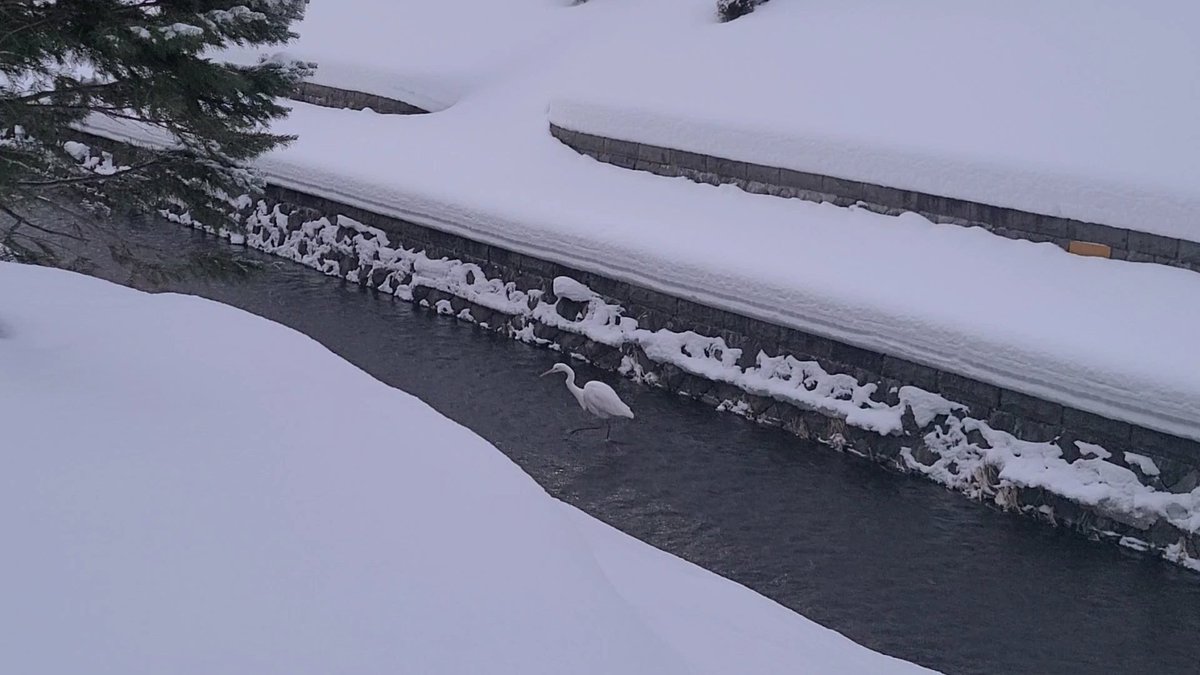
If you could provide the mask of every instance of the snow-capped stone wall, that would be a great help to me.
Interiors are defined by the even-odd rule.
[[[905,473],[923,475],[985,503],[1158,555],[1200,571],[1200,443],[1100,417],[939,370],[749,318],[341,204],[274,187],[266,200],[245,204],[245,233],[234,240],[513,338],[546,347],[653,386],[660,387]]]
[[[298,101],[324,107],[360,110],[369,109],[381,114],[424,114],[428,111],[400,100],[383,96],[309,82],[302,82],[290,98]]]
[[[980,227],[1000,236],[1037,242],[1049,242],[1071,252],[1131,261],[1156,263],[1200,272],[1200,243],[1100,224],[1041,214],[850,180],[739,161],[579,132],[551,124],[550,132],[563,143],[580,153],[623,168],[644,171],[670,177],[685,177],[693,181],[715,185],[730,184],[752,193],[833,203],[842,206],[858,205],[876,212],[894,215],[905,212],[916,212],[935,222]]]

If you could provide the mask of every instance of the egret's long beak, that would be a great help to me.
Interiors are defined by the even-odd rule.
[[[540,375],[539,377],[544,377],[555,372],[553,369],[550,369]]]

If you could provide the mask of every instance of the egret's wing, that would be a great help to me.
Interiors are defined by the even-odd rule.
[[[590,406],[605,416],[634,418],[633,412],[620,398],[616,392],[608,385],[602,382],[593,381],[587,383],[584,388],[584,394]]]

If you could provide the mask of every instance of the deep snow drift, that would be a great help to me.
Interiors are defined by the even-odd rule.
[[[490,5],[492,0],[457,0],[458,14],[423,8],[405,20],[371,11],[378,3],[354,0],[335,18],[317,2],[291,53],[315,59],[337,44],[344,60],[368,59],[381,48],[357,36],[375,34],[366,24],[387,24],[394,43],[420,50],[420,64],[448,64],[435,74],[452,79],[456,63],[480,76],[453,106],[432,115],[388,116],[299,105],[278,130],[301,135],[297,144],[263,158],[259,166],[278,184],[407,219],[493,244],[944,369],[1103,415],[1200,440],[1200,379],[1194,366],[1200,337],[1200,313],[1189,310],[1200,296],[1200,275],[1178,269],[1074,257],[1050,245],[1002,239],[978,230],[933,224],[915,215],[889,217],[858,210],[753,195],[605,166],[572,152],[548,134],[547,106],[598,63],[622,63],[620,55],[638,45],[673,44],[696,32],[733,30],[776,15],[771,2],[749,17],[717,27],[711,0],[609,1],[572,6],[553,0],[523,3],[513,15],[466,11],[469,4]],[[505,33],[516,43],[549,30],[554,43],[524,58],[492,62],[487,49],[451,54],[428,35],[478,34],[482,45],[495,45],[492,33]],[[423,80],[401,61],[373,62],[400,86],[417,87]],[[107,127],[106,134],[139,137],[139,130]]]
[[[768,3],[749,16],[724,25],[676,26],[654,41],[631,41],[627,48],[581,66],[555,97],[549,119],[567,128],[653,144],[1200,241],[1200,85],[1200,4],[1190,0],[1011,0],[1007,2],[828,0]]]
[[[148,295],[68,272],[0,263],[0,412],[5,470],[0,478],[0,531],[5,532],[5,563],[0,574],[0,653],[12,672],[231,673],[534,673],[925,672],[915,666],[867,650],[735,584],[638,542],[551,498],[495,448],[403,392],[386,387],[301,334],[238,310],[189,296]]]

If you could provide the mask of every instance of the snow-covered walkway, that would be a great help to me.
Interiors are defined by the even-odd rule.
[[[675,44],[676,37],[758,21],[760,14],[714,29],[709,0],[605,1],[569,7],[552,0],[519,0],[510,15],[487,10],[488,0],[450,0],[384,11],[347,11],[342,4],[313,3],[293,54],[331,64],[323,82],[334,84],[358,62],[370,66],[343,84],[385,93],[442,83],[428,90],[448,107],[434,114],[402,117],[298,105],[280,130],[301,135],[296,145],[264,158],[260,165],[276,183],[753,316],[780,323],[1166,432],[1200,439],[1200,275],[1184,270],[1070,256],[1051,245],[1005,240],[977,230],[933,224],[915,215],[889,217],[857,210],[754,195],[617,169],[580,156],[549,136],[547,112],[552,100],[588,85],[581,76],[637,46]],[[792,16],[772,12],[773,2],[760,11],[763,18]],[[439,35],[454,35],[455,50],[438,42]]]
[[[233,308],[190,296],[146,294],[83,276],[46,268],[0,263],[0,459],[0,531],[4,532],[4,563],[0,567],[0,663],[11,673],[279,673],[628,673],[919,673],[927,670],[868,650],[746,589],[633,539],[550,497],[497,449],[408,394],[382,384],[302,334]]]

